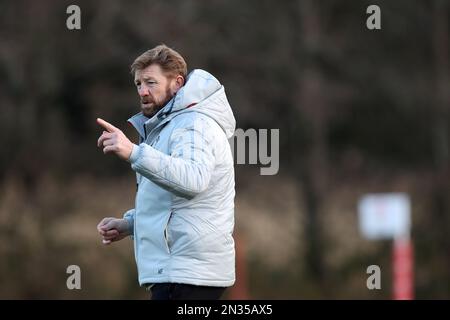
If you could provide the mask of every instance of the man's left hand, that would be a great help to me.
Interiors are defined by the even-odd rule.
[[[97,123],[106,130],[103,133],[98,140],[98,147],[103,147],[104,154],[112,152],[116,154],[120,158],[124,160],[128,160],[129,159],[134,145],[125,135],[122,131],[111,124],[100,118],[97,118]]]

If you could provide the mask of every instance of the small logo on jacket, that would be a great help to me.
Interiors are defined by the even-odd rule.
[[[158,274],[162,274],[163,272],[163,268],[159,268],[161,269],[158,269]]]

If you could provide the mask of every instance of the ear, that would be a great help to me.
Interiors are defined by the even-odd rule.
[[[185,81],[184,77],[180,75],[178,75],[175,79],[174,86],[176,91],[177,91],[184,85]]]

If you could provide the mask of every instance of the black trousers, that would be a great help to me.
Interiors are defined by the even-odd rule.
[[[218,300],[222,295],[226,289],[226,287],[197,286],[188,284],[166,283],[156,283],[151,288],[151,299],[154,300]]]

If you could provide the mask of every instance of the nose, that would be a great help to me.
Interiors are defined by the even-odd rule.
[[[148,88],[145,86],[141,86],[138,90],[139,96],[143,97],[148,96],[149,96],[150,93]]]

